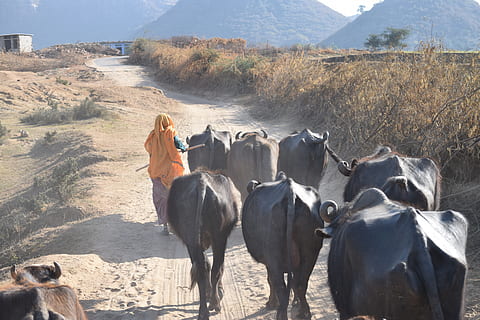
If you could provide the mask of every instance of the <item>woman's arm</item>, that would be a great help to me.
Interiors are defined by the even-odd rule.
[[[178,136],[175,136],[174,139],[175,146],[176,148],[182,150],[180,151],[185,152],[187,148],[184,146],[182,142]]]

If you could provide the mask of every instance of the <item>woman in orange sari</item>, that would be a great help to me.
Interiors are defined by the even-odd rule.
[[[177,148],[184,152],[187,150],[178,137],[172,120],[169,115],[162,113],[156,117],[154,130],[151,131],[144,144],[146,150],[150,156],[148,172],[153,184],[153,200],[157,214],[159,225],[164,225],[164,234],[169,234],[167,223],[167,204],[168,192],[172,182],[175,177],[183,175],[184,169],[180,154],[177,150]]]

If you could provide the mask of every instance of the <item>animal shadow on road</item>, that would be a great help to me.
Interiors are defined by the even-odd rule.
[[[108,311],[110,310],[91,312],[87,312],[88,319],[99,319],[106,320],[113,319],[117,320],[128,319],[156,319],[160,316],[165,316],[172,312],[178,314],[179,312],[184,314],[183,320],[192,320],[197,319],[198,311],[181,307],[198,306],[198,300],[197,302],[180,305],[174,305],[156,306],[152,305],[147,307],[134,307],[123,310],[115,311]],[[96,300],[92,300],[88,301],[82,301],[82,305],[89,307],[89,306],[93,307],[100,301]]]
[[[60,254],[80,255],[85,254],[95,254],[105,261],[117,263],[130,262],[145,258],[156,257],[167,259],[189,258],[186,250],[175,248],[184,245],[173,235],[163,237],[160,233],[160,228],[152,222],[146,223],[138,223],[124,220],[120,214],[111,215],[94,218],[68,226],[48,231],[42,237],[42,241],[34,240],[27,242],[22,250],[28,252],[30,256],[38,256]],[[142,242],[142,246],[135,245]]]

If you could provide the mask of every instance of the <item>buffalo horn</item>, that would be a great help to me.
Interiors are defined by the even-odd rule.
[[[241,134],[242,134],[242,131],[240,131],[236,133],[235,138],[237,141],[239,139]]]
[[[337,166],[340,173],[341,173],[346,176],[350,176],[352,172],[352,171],[348,163],[349,162],[344,161],[340,161]]]
[[[57,279],[61,276],[61,270],[60,265],[56,262],[54,260],[54,269],[53,276],[56,280]]]
[[[319,214],[323,221],[330,223],[336,218],[337,214],[338,206],[335,201],[330,200],[326,200],[328,201],[323,202],[320,207],[319,210]],[[332,212],[329,213],[329,208],[333,208]]]
[[[250,194],[257,186],[261,184],[260,182],[255,180],[252,180],[248,183],[247,188],[247,192]]]
[[[268,138],[268,135],[266,131],[267,130],[261,129],[261,131],[263,134],[263,136],[265,139]]]
[[[17,276],[16,268],[15,264],[13,265],[12,266],[10,270],[11,277],[15,280],[16,280]]]

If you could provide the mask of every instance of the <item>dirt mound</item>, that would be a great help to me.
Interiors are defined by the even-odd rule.
[[[81,56],[88,59],[103,55],[120,55],[120,51],[99,43],[79,43],[75,44],[70,44],[56,45],[35,51],[34,53],[36,57],[41,58],[57,59],[61,59],[67,56]]]

